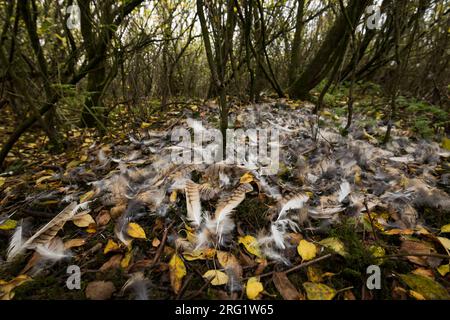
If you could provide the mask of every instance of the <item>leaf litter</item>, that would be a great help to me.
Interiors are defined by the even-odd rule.
[[[450,199],[449,194],[450,152],[433,142],[412,139],[406,130],[394,128],[392,141],[385,145],[379,143],[386,127],[380,126],[368,127],[362,115],[345,137],[340,130],[346,122],[343,117],[322,115],[319,131],[309,103],[294,107],[287,101],[248,106],[238,111],[235,129],[245,122],[245,129],[279,129],[280,169],[277,175],[263,176],[256,168],[232,165],[226,163],[177,165],[170,160],[174,151],[185,152],[171,141],[171,128],[181,126],[194,132],[206,131],[217,120],[214,110],[205,110],[202,122],[194,120],[185,112],[185,120],[171,119],[165,125],[167,129],[154,130],[150,124],[113,142],[95,142],[90,138],[79,156],[74,157],[64,166],[44,169],[31,175],[2,177],[0,181],[1,199],[0,236],[10,238],[1,247],[0,298],[13,299],[16,291],[24,298],[38,286],[33,284],[59,273],[55,286],[66,280],[61,274],[69,264],[80,265],[83,273],[83,299],[142,299],[216,297],[230,296],[252,299],[343,299],[368,298],[360,295],[366,267],[378,263],[388,276],[378,298],[393,298],[403,291],[410,299],[448,299],[449,283],[449,230]],[[33,224],[21,212],[34,212]],[[201,147],[193,145],[195,153]]]

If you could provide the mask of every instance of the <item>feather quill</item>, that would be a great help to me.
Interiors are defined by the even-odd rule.
[[[250,192],[254,189],[250,184],[246,183],[242,184],[231,193],[232,194],[219,202],[214,215],[215,216],[215,220],[218,225],[229,216],[232,211],[245,199],[246,193]]]
[[[49,243],[63,227],[65,223],[74,217],[78,213],[86,209],[89,203],[87,202],[77,205],[77,203],[73,202],[64,209],[49,222],[37,231],[34,235],[24,242],[22,236],[22,228],[13,235],[8,251],[7,260],[9,262],[28,249],[36,249],[40,245],[45,245]]]
[[[292,196],[285,198],[281,201],[281,208],[277,220],[283,220],[289,210],[297,209],[301,209],[304,205],[309,199],[308,195],[302,194],[297,194]]]
[[[186,181],[185,193],[186,197],[187,213],[188,220],[190,221],[191,225],[195,227],[199,227],[202,221],[201,205],[200,198],[199,185],[195,183],[190,180]]]
[[[338,199],[339,202],[341,202],[351,193],[351,189],[350,184],[346,181],[345,181],[341,183],[340,188]]]

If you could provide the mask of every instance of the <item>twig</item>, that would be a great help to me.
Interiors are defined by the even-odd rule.
[[[364,204],[366,211],[368,215],[372,230],[372,232],[374,236],[376,242],[378,242],[378,238],[376,233],[373,221],[369,208],[368,207],[367,200],[365,197],[364,202]]]
[[[212,277],[208,279],[201,288],[200,288],[193,294],[187,298],[185,299],[187,300],[191,300],[201,294],[205,288],[209,285],[214,278],[215,277]]]
[[[160,244],[158,248],[154,258],[152,262],[151,266],[154,266],[158,261],[162,253],[166,242],[168,237],[168,233],[172,226],[174,225],[175,221],[173,221],[165,230]]]
[[[181,299],[189,283],[192,279],[193,277],[193,273],[189,274],[184,282],[184,283],[177,295],[176,300],[177,300]]]
[[[413,256],[420,257],[422,256],[427,257],[432,257],[444,259],[449,259],[450,261],[450,255],[439,254],[429,253],[405,253],[403,254],[399,254],[387,255],[379,257],[375,257],[378,259],[382,259],[397,258]]]
[[[320,261],[324,260],[332,256],[333,254],[330,253],[315,259],[301,264],[293,267],[283,272],[285,273],[289,273],[306,267],[316,263]],[[257,277],[265,277],[273,275],[275,272],[279,272],[277,271],[272,271],[260,275]],[[251,277],[247,277],[243,279],[246,280]]]

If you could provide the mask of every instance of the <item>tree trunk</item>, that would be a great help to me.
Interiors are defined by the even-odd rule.
[[[335,52],[342,42],[347,47],[350,38],[349,27],[345,13],[342,11],[328,33],[324,41],[312,60],[290,88],[290,96],[296,98],[306,98],[308,95],[310,90],[317,86],[327,75],[334,65],[334,61],[331,60]],[[372,0],[351,0],[347,6],[348,17],[352,25],[354,25],[358,22],[366,7]]]

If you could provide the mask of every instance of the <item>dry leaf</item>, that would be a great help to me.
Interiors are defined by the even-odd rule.
[[[104,249],[103,253],[106,254],[109,252],[112,252],[120,250],[120,246],[114,241],[110,239],[109,239]]]
[[[216,270],[208,270],[202,277],[208,280],[213,279],[209,282],[213,285],[216,286],[223,285],[228,283],[228,276],[224,272]]]
[[[432,270],[424,268],[418,268],[414,270],[411,273],[418,275],[419,275],[431,278],[432,279],[434,279],[434,274]]]
[[[172,287],[175,293],[178,293],[181,288],[182,284],[182,280],[187,273],[186,268],[182,259],[176,254],[174,254],[171,259],[169,263],[170,279]]]
[[[308,301],[309,300],[332,300],[336,294],[336,290],[326,285],[318,283],[308,282],[303,283],[303,285],[307,294]]]
[[[217,258],[219,263],[224,269],[228,269],[229,268],[233,270],[235,275],[239,278],[241,278],[243,273],[243,271],[242,267],[239,263],[238,259],[232,254],[228,252],[221,251],[217,251]]]
[[[319,269],[313,266],[308,266],[307,271],[307,276],[309,281],[312,282],[319,283],[323,281],[323,277]]]
[[[0,177],[0,187],[2,187],[6,181],[6,178],[4,177]]]
[[[344,257],[348,254],[345,249],[345,247],[342,241],[335,237],[329,237],[331,238],[327,238],[319,242],[322,245],[334,251],[340,255]]]
[[[450,300],[450,295],[447,291],[443,286],[432,279],[427,277],[410,273],[411,274],[403,274],[399,276],[408,286],[411,290],[415,291],[421,295],[428,300]]]
[[[272,279],[275,286],[279,292],[285,300],[303,300],[302,296],[288,278],[285,272],[275,272]]]
[[[245,173],[240,179],[240,182],[241,184],[248,183],[252,182],[254,179],[253,175],[249,172]]]
[[[116,290],[114,285],[113,282],[109,281],[108,282],[102,281],[93,281],[95,282],[90,282],[87,286],[85,292],[86,297],[91,300],[106,300],[110,299],[112,295],[115,291]]]
[[[176,203],[177,197],[177,191],[173,191],[170,196],[170,202],[172,203]]]
[[[403,253],[418,254],[429,254],[433,252],[434,251],[433,247],[429,244],[424,242],[408,240],[404,240],[401,244],[400,251],[405,252]],[[428,266],[429,262],[429,257],[407,256],[407,259],[416,264],[423,266]]]
[[[24,283],[33,279],[26,275],[20,275],[15,278],[9,281],[0,280],[0,300],[10,300],[14,297],[14,293],[13,290]]]
[[[96,218],[96,222],[98,226],[104,226],[108,224],[110,222],[111,218],[111,217],[108,210],[101,210],[99,214],[98,214]]]
[[[199,250],[195,250],[191,252],[185,252],[184,251],[183,256],[187,261],[202,260],[209,260],[213,259],[216,253],[216,250],[212,248],[206,248]]]
[[[408,293],[409,295],[417,300],[426,300],[426,298],[421,294],[415,291],[411,290],[409,290]]]
[[[259,279],[255,277],[252,277],[248,279],[246,287],[246,291],[247,297],[251,300],[256,300],[264,289],[262,284],[259,280]]]
[[[446,265],[442,265],[437,268],[437,272],[438,271],[440,275],[444,277],[446,274],[450,272],[450,264],[444,264]]]
[[[127,232],[130,237],[138,239],[146,239],[146,235],[144,230],[143,229],[139,224],[133,222],[128,224]]]
[[[86,242],[85,239],[79,238],[75,238],[77,239],[72,239],[65,242],[64,245],[64,249],[66,250],[71,248],[83,246]]]
[[[313,260],[316,256],[317,250],[316,245],[312,243],[305,240],[300,240],[299,244],[297,248],[298,253],[302,258],[303,261]]]
[[[248,235],[247,236],[241,237],[239,237],[238,242],[238,243],[243,244],[246,250],[250,253],[260,258],[262,258],[262,255],[260,250],[259,245],[256,238],[252,236]]]
[[[385,231],[384,234],[389,235],[410,235],[414,234],[414,230],[408,229],[390,229],[392,230]]]
[[[450,224],[448,224],[441,227],[441,232],[444,233],[450,233]]]
[[[450,251],[449,253],[450,247],[450,239],[442,237],[437,237],[437,238],[442,245],[445,249],[450,256]]]
[[[77,216],[73,219],[73,223],[78,227],[85,228],[83,227],[88,227],[92,224],[96,225],[95,224],[95,221],[90,214],[83,214],[85,215]]]
[[[111,257],[111,258],[100,267],[99,271],[102,272],[106,271],[110,269],[116,269],[120,267],[123,256],[120,254],[118,254]]]
[[[95,194],[95,191],[92,190],[88,192],[81,196],[80,197],[80,203],[83,203],[91,199],[92,199]]]
[[[155,247],[155,248],[159,246],[161,242],[158,238],[155,237],[152,241],[152,246]]]
[[[132,256],[132,251],[128,251],[125,255],[123,259],[121,261],[120,266],[124,269],[128,268],[129,265],[133,255]]]
[[[18,221],[9,219],[5,221],[0,225],[0,230],[11,230],[16,228],[17,226],[17,222]]]

